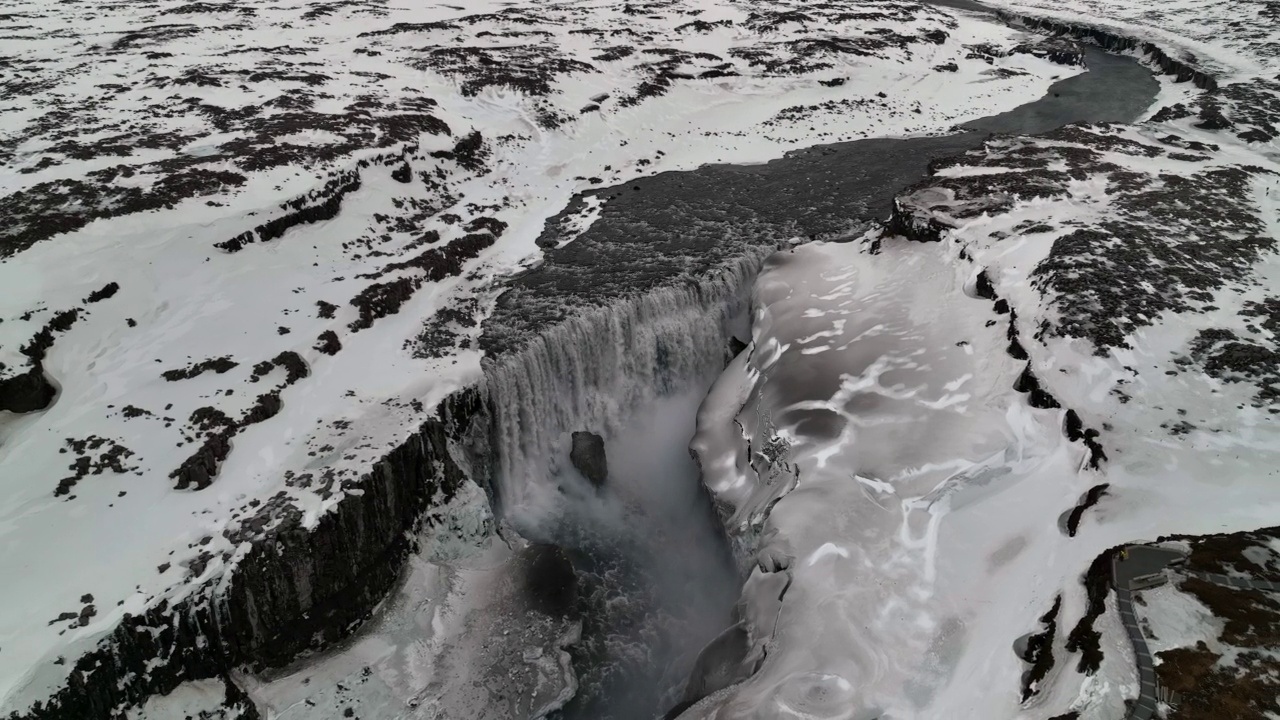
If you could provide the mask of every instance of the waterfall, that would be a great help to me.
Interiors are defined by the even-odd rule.
[[[723,369],[732,320],[747,306],[752,281],[772,248],[751,247],[741,256],[698,280],[690,279],[611,304],[585,310],[529,341],[519,350],[486,363],[484,388],[494,414],[491,447],[498,454],[490,473],[490,487],[499,516],[519,526],[539,522],[556,504],[556,488],[546,481],[554,472],[570,431],[587,429],[607,435],[619,430],[629,411],[644,400],[675,393],[697,379],[712,377]]]

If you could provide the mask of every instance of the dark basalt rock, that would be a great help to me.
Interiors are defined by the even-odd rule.
[[[112,297],[119,291],[119,284],[115,282],[110,282],[102,288],[91,293],[84,301],[87,304],[95,303]]]
[[[7,377],[0,377],[0,411],[23,413],[46,409],[57,395],[57,391],[45,375],[43,362],[55,339],[55,333],[67,332],[80,318],[80,308],[74,308],[56,313],[19,351],[31,361],[31,366],[26,372],[17,372]],[[0,372],[8,370],[0,363]]]
[[[17,413],[25,413],[47,408],[56,395],[56,390],[48,381],[41,369],[33,367],[25,373],[0,379],[0,411],[9,411]]]
[[[174,480],[174,488],[178,490],[203,490],[211,485],[221,464],[230,452],[230,439],[235,433],[235,427],[227,427],[209,436],[195,453],[187,458],[180,466],[170,473],[170,479]]]
[[[311,195],[298,198],[282,205],[289,213],[257,226],[251,233],[243,233],[227,241],[215,243],[215,247],[234,253],[253,241],[267,242],[280,238],[291,228],[332,219],[340,212],[343,198],[348,194],[360,189],[362,182],[358,171],[346,171],[328,181],[322,189]],[[314,197],[322,198],[317,202],[309,204]]]
[[[1073,507],[1068,516],[1066,524],[1067,533],[1069,537],[1075,537],[1081,520],[1085,511],[1097,504],[1107,492],[1110,484],[1104,483],[1090,488],[1077,505]]]
[[[1028,638],[1024,659],[1031,666],[1022,677],[1022,703],[1026,701],[1038,693],[1039,689],[1037,685],[1048,673],[1056,663],[1053,654],[1053,642],[1056,631],[1056,622],[1062,599],[1059,594],[1048,612],[1038,619],[1044,628],[1040,633],[1033,634]]]
[[[980,271],[976,279],[974,291],[978,298],[996,301],[997,297],[992,283],[985,269]]]
[[[213,372],[217,374],[223,374],[237,367],[238,363],[232,360],[229,355],[216,358],[210,358],[183,368],[164,371],[161,375],[166,381],[173,382],[195,378],[206,372]]]
[[[1061,407],[1057,400],[1047,391],[1042,388],[1029,363],[1013,386],[1016,391],[1028,394],[1028,403],[1033,407],[1041,409],[1052,409]]]
[[[207,434],[199,449],[168,474],[177,490],[204,490],[212,484],[222,463],[230,453],[232,440],[243,429],[274,417],[284,407],[280,395],[282,390],[309,376],[309,366],[295,351],[283,351],[270,361],[256,363],[250,381],[257,382],[277,367],[285,370],[284,382],[256,398],[255,402],[239,421],[232,421],[224,414],[211,408],[197,410],[192,416],[192,426],[198,429],[202,426]],[[207,362],[230,361],[226,357]]]
[[[915,242],[940,242],[942,234],[951,228],[946,224],[932,217],[926,212],[921,212],[918,207],[899,198],[895,198],[893,205],[893,209],[889,218],[883,226],[888,233],[901,236]]]
[[[324,354],[329,355],[334,355],[341,350],[342,346],[337,334],[332,330],[326,330],[319,335],[315,349]]]
[[[589,481],[597,488],[603,487],[608,477],[608,472],[604,441],[601,436],[590,432],[579,431],[572,434],[572,448],[570,454],[570,459],[574,467]]]
[[[1104,49],[1119,53],[1138,51],[1144,54],[1165,74],[1174,75],[1179,82],[1193,82],[1199,89],[1212,90],[1217,88],[1217,81],[1208,74],[1181,60],[1171,57],[1155,44],[1118,35],[1100,28],[1059,22],[1045,18],[1033,17],[997,10],[997,16],[1009,24],[1056,36],[1069,36],[1081,41],[1091,43]]]
[[[1033,43],[1023,43],[1014,47],[1010,54],[1026,54],[1041,58],[1057,64],[1069,66],[1085,66],[1084,50],[1076,43],[1059,39],[1051,39],[1043,42]]]
[[[227,678],[237,668],[260,669],[287,665],[305,651],[318,649],[353,633],[390,590],[413,547],[412,530],[430,506],[450,500],[467,477],[451,456],[450,445],[464,442],[473,423],[485,423],[480,393],[469,389],[453,395],[440,406],[438,416],[425,422],[401,445],[390,451],[369,473],[350,485],[364,492],[350,495],[310,529],[303,527],[301,512],[285,501],[268,502],[231,537],[250,546],[224,591],[216,578],[179,603],[160,602],[140,615],[126,615],[113,632],[76,662],[65,688],[22,714],[12,713],[8,720],[108,720],[118,716],[117,710],[172,691],[186,680],[224,678],[232,704],[250,705]]]
[[[380,271],[359,276],[368,279],[378,278],[397,270],[414,269],[422,271],[420,275],[403,277],[388,282],[370,284],[349,302],[359,310],[359,317],[347,326],[354,332],[369,328],[380,318],[398,313],[400,308],[426,282],[434,282],[462,273],[463,263],[479,256],[482,251],[495,243],[496,237],[490,232],[468,234],[451,242],[442,248],[431,248],[408,260],[387,264]],[[485,225],[491,229],[503,225],[499,220]]]
[[[1071,442],[1079,441],[1083,442],[1090,452],[1089,467],[1096,470],[1107,460],[1107,456],[1098,438],[1100,434],[1097,430],[1084,427],[1082,422],[1075,410],[1069,408],[1065,414],[1064,425],[1064,433]]]
[[[1203,329],[1192,341],[1190,346],[1191,358],[1177,361],[1181,364],[1198,364],[1210,375],[1225,382],[1253,384],[1258,389],[1253,399],[1254,406],[1269,409],[1272,414],[1280,413],[1280,342],[1259,337],[1251,339],[1238,336],[1232,330],[1221,328]],[[1264,317],[1267,310],[1274,310],[1274,304],[1250,303],[1241,314],[1246,317]],[[1261,323],[1263,328],[1270,329],[1275,326],[1276,320],[1268,318]]]
[[[1103,658],[1101,646],[1101,633],[1093,628],[1094,624],[1106,609],[1106,598],[1113,584],[1112,562],[1124,546],[1116,546],[1105,551],[1093,560],[1082,579],[1087,595],[1087,606],[1086,613],[1069,633],[1065,647],[1070,652],[1078,652],[1081,656],[1077,665],[1077,671],[1091,675],[1097,672]]]

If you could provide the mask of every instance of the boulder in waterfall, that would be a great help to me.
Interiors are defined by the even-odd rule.
[[[603,487],[608,477],[607,463],[603,438],[599,434],[583,431],[577,431],[572,434],[572,446],[570,456],[573,466],[597,488]]]

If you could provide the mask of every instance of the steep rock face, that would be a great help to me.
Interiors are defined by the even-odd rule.
[[[225,595],[223,639],[238,664],[274,667],[291,661],[300,652],[325,645],[348,634],[391,587],[413,545],[405,530],[413,528],[429,507],[447,502],[468,478],[450,454],[450,442],[474,422],[480,421],[478,395],[466,390],[442,404],[439,418],[425,422],[418,432],[379,463],[362,484],[363,494],[351,498],[323,517],[316,529],[304,529],[296,509],[281,522],[270,542],[257,541]]]
[[[474,425],[486,422],[479,394],[473,389],[459,392],[441,404],[437,418],[426,421],[406,442],[389,453],[359,484],[362,493],[352,494],[310,529],[303,526],[300,511],[283,503],[280,516],[269,504],[260,512],[259,532],[228,588],[207,585],[193,597],[175,604],[162,603],[139,616],[127,617],[96,649],[78,660],[66,687],[47,702],[10,718],[26,720],[83,720],[114,717],[117,709],[172,690],[185,680],[222,677],[238,666],[259,669],[284,665],[306,650],[316,649],[352,633],[386,594],[413,548],[409,533],[430,506],[447,502],[468,478],[454,454]]]
[[[1065,23],[1046,18],[1036,17],[1001,11],[997,13],[1001,19],[1013,25],[1057,36],[1067,36],[1097,45],[1107,50],[1119,53],[1137,51],[1144,54],[1165,74],[1173,75],[1181,82],[1192,81],[1199,89],[1212,90],[1218,86],[1215,78],[1189,63],[1173,57],[1156,44],[1128,37],[1097,27],[1080,24]]]

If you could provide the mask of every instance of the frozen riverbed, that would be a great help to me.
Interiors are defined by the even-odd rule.
[[[952,712],[975,717],[1014,716],[1021,665],[1009,641],[1035,627],[1035,618],[1051,605],[1056,586],[1023,582],[1051,563],[1065,537],[1056,531],[1056,517],[1090,482],[1076,474],[1086,455],[1061,435],[1061,410],[1035,410],[1012,388],[1022,367],[1005,353],[1007,326],[983,301],[964,295],[973,282],[940,247],[901,241],[872,254],[861,244],[810,244],[771,258],[757,285],[753,346],[721,377],[700,413],[697,448],[707,485],[729,513],[729,529],[754,547],[757,563],[744,592],[753,651],[765,659],[752,680],[711,704],[734,717],[933,717]]]

